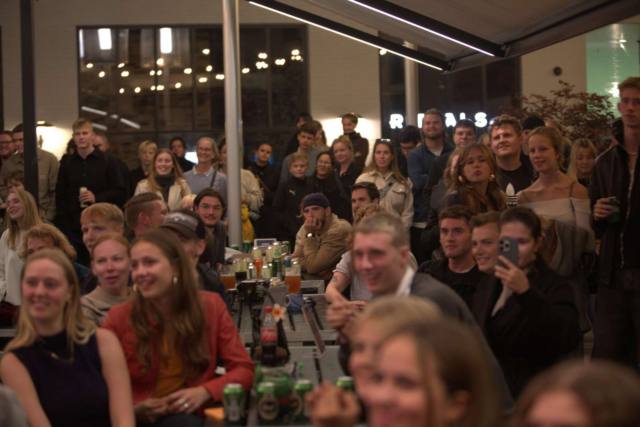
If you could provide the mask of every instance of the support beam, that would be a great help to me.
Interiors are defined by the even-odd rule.
[[[418,97],[419,93],[417,64],[415,62],[405,59],[405,106],[406,113],[405,115],[406,119],[405,125],[422,126],[417,123],[417,117],[419,105],[419,101]],[[416,50],[416,45],[405,41],[404,46],[410,49]]]
[[[24,141],[24,160],[25,186],[26,190],[32,194],[37,205],[39,201],[38,173],[37,150],[37,140],[36,129],[37,125],[36,114],[35,79],[34,25],[34,0],[21,0],[21,42],[22,76],[22,89]]]
[[[240,170],[242,166],[242,149],[243,145],[242,132],[242,121],[240,96],[241,90],[240,84],[239,59],[240,52],[239,41],[238,0],[223,0],[223,42],[225,81],[225,135],[227,143],[227,181],[229,237],[229,243],[232,245],[237,244],[241,249],[242,243],[241,200],[241,183]]]

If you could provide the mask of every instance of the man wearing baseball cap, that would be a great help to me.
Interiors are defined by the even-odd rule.
[[[215,271],[205,262],[200,259],[205,249],[206,228],[199,215],[188,209],[181,209],[181,210],[170,212],[165,218],[161,227],[169,230],[175,234],[182,243],[185,251],[192,262],[198,276],[201,288],[206,291],[217,292],[229,308],[225,289],[219,278],[219,273]]]
[[[334,214],[332,214],[330,205],[326,196],[320,193],[312,193],[303,200],[302,207],[305,222],[297,234],[295,249],[292,258],[299,261],[303,270],[310,274],[320,275],[323,279],[328,280],[332,277],[332,270],[347,250],[347,238],[351,230],[351,225],[347,221],[340,219]]]

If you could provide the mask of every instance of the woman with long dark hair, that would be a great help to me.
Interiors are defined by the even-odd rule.
[[[124,349],[132,382],[134,408],[137,420],[144,425],[162,421],[164,426],[201,426],[205,423],[202,417],[204,406],[221,400],[224,386],[229,383],[241,383],[246,392],[252,385],[254,368],[222,299],[215,293],[200,291],[191,262],[178,239],[173,233],[160,229],[153,229],[135,239],[131,249],[132,276],[135,292],[130,302],[111,308],[103,326],[116,334]],[[218,360],[222,360],[226,368],[225,376],[217,376],[215,372]]]
[[[412,185],[410,180],[402,175],[398,166],[396,155],[396,151],[391,142],[387,140],[377,140],[374,145],[373,152],[373,160],[370,165],[365,168],[363,172],[355,182],[361,182],[365,181],[374,183],[380,192],[380,203],[387,211],[397,213],[400,217],[404,225],[409,229],[413,221],[414,209],[412,189]]]
[[[156,193],[161,196],[168,205],[170,210],[178,209],[181,201],[183,197],[192,193],[175,156],[171,150],[164,148],[160,148],[155,154],[152,169],[147,178],[138,183],[134,195],[149,192]]]
[[[511,251],[517,250],[517,265],[499,255],[493,278],[489,277],[478,285],[474,300],[473,313],[487,340],[504,372],[507,383],[514,397],[518,396],[530,380],[537,374],[555,363],[563,356],[575,349],[579,340],[579,320],[572,289],[566,280],[548,266],[543,256],[543,238],[540,218],[531,210],[523,207],[514,207],[502,213],[499,224],[500,239],[509,239]]]

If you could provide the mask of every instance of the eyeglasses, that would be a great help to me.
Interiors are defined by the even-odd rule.
[[[210,148],[206,148],[202,147],[203,148],[197,148],[197,150],[195,151],[202,152],[210,152],[214,151]]]

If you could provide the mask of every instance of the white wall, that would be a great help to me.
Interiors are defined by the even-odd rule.
[[[70,127],[78,114],[78,97],[76,36],[77,26],[143,25],[221,24],[222,5],[220,0],[90,0],[35,1],[36,65],[36,98],[38,119],[54,123],[60,130],[60,142],[65,145],[71,133]],[[325,123],[348,111],[356,111],[367,119],[359,131],[368,130],[370,140],[380,136],[380,100],[379,55],[376,49],[314,27],[309,27],[308,34],[309,55],[310,111],[315,118]],[[0,26],[2,30],[2,51],[5,122],[9,128],[22,121],[21,75],[20,64],[19,0],[0,0]],[[240,0],[240,24],[299,23],[294,20],[262,9]],[[306,3],[304,9],[372,33],[373,31]],[[60,155],[64,146],[46,147]],[[299,2],[291,0],[283,2],[296,6]],[[330,140],[337,136],[330,131],[327,136]]]

